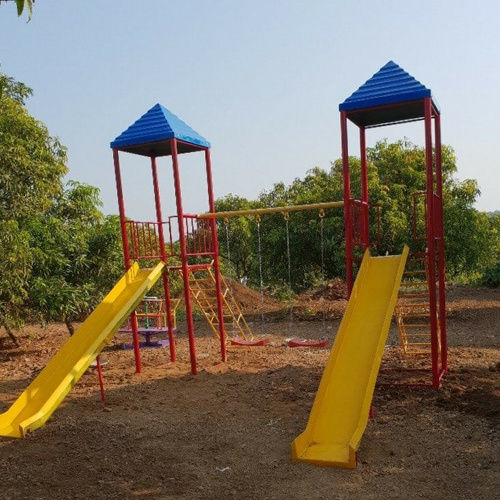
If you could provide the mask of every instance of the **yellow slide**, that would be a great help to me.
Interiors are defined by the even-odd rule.
[[[20,438],[44,424],[108,342],[109,342],[119,327],[161,275],[164,266],[162,262],[152,269],[139,269],[138,263],[133,265],[74,334],[62,347],[33,381],[6,412],[0,415],[0,436],[16,437]]]
[[[292,443],[292,460],[308,462],[313,464],[349,468],[356,468],[356,452],[367,424],[374,389],[408,252],[406,245],[401,255],[393,256],[373,257],[366,251],[343,318],[318,389],[306,429]]]

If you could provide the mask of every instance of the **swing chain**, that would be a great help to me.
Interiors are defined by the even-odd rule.
[[[229,225],[229,219],[228,217],[224,217],[223,219],[223,223],[225,227],[228,227]]]
[[[255,217],[255,220],[256,224],[260,226],[261,221],[261,217],[260,214],[257,214],[253,217]]]
[[[321,208],[318,215],[320,219],[323,219],[326,215],[324,208]]]
[[[283,212],[282,213],[283,217],[285,221],[288,221],[290,219],[290,215],[289,212],[285,212],[287,211]]]

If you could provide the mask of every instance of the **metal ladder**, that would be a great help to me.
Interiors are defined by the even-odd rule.
[[[429,354],[431,349],[431,336],[429,290],[428,285],[427,252],[418,252],[411,255],[408,260],[407,267],[403,275],[394,315],[398,329],[399,340],[405,354],[410,355]]]
[[[191,295],[197,307],[202,313],[214,334],[219,339],[219,321],[217,311],[217,295],[215,285],[215,276],[211,265],[204,268],[189,271],[189,282]],[[253,340],[253,334],[243,315],[240,307],[233,295],[231,289],[228,285],[226,280],[221,274],[222,301],[223,303],[223,314],[226,336],[229,340],[237,338],[248,340]]]

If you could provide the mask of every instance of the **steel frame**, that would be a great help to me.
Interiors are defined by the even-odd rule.
[[[437,389],[448,368],[447,361],[445,278],[445,262],[443,225],[441,126],[440,114],[429,98],[420,99],[422,106],[425,134],[426,197],[425,202],[426,231],[428,278],[431,338],[432,386]],[[348,149],[348,136],[347,123],[350,113],[357,114],[385,107],[401,106],[407,103],[397,103],[388,105],[340,112],[341,141],[344,191],[345,247],[346,280],[349,294],[351,293],[354,281],[353,263],[357,260],[353,254],[354,245],[359,244],[364,248],[370,245],[369,226],[369,209],[365,129],[388,124],[358,126],[359,130],[361,174],[361,200],[354,200],[351,196],[351,190]],[[353,202],[361,203],[364,208],[361,212],[361,241],[354,241]],[[433,152],[433,119],[434,121],[434,155]]]
[[[184,295],[188,333],[191,373],[197,375],[196,347],[189,278],[189,271],[195,269],[201,264],[189,264],[189,257],[209,257],[213,263],[217,301],[221,355],[222,361],[226,361],[226,337],[223,319],[223,307],[217,234],[215,218],[211,217],[208,222],[195,228],[192,220],[195,216],[183,212],[182,194],[179,161],[178,144],[186,144],[193,145],[177,139],[169,139],[176,203],[176,216],[169,217],[167,221],[163,221],[157,162],[157,156],[150,156],[156,214],[156,222],[148,222],[140,223],[126,219],[118,149],[113,149],[114,166],[125,268],[128,270],[132,264],[132,257],[145,259],[160,258],[166,265],[168,271],[179,268],[168,264],[170,259],[174,254],[172,231],[172,222],[176,217],[179,236],[181,270],[184,287]],[[166,306],[171,361],[176,361],[176,354],[174,334],[174,324],[168,272],[164,272],[162,277]],[[210,152],[209,148],[195,145],[195,151],[204,151],[209,213],[215,211]],[[138,330],[137,315],[134,310],[131,316],[136,373],[142,371]],[[168,227],[169,246],[170,252],[166,250],[165,226]],[[207,238],[206,233],[208,227],[211,235]],[[202,226],[202,234],[195,231]],[[188,249],[188,239],[191,244]]]

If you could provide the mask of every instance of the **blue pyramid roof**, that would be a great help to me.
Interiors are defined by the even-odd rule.
[[[346,111],[350,115],[354,111],[392,104],[407,103],[425,98],[432,97],[431,90],[405,71],[393,61],[389,61],[376,73],[343,102],[339,106],[339,111]],[[423,117],[423,106],[419,105],[415,106],[408,105],[406,112],[400,109],[396,112],[381,112],[373,115],[367,120],[360,120],[358,112],[349,117],[354,123],[366,121],[368,123],[357,123],[361,125],[372,126],[376,125],[421,118]],[[434,107],[439,111],[435,102]]]
[[[166,108],[160,104],[156,104],[135,122],[110,143],[111,148],[149,156],[153,155],[158,156],[170,154],[170,144],[169,140],[174,138],[188,144],[179,143],[179,152],[187,152],[194,151],[210,147],[210,143],[188,125]]]

